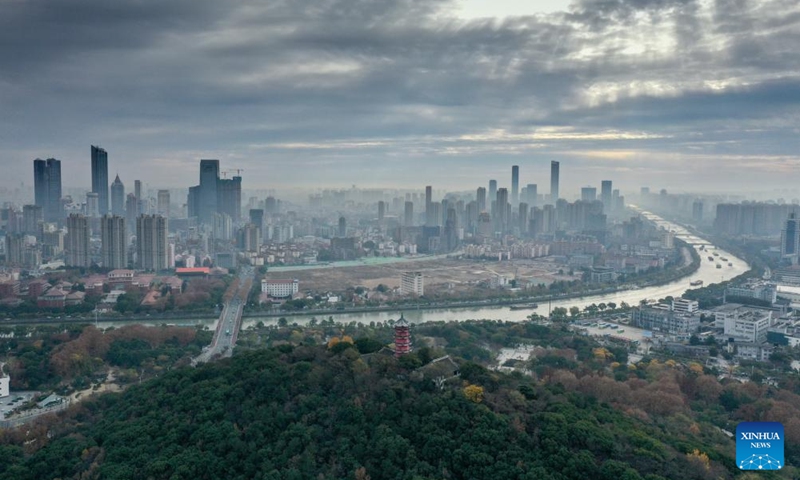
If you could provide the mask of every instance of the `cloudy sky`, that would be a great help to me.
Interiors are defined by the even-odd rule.
[[[220,158],[223,170],[243,169],[245,189],[329,186],[420,186],[473,188],[493,177],[508,185],[512,163],[521,165],[521,184],[537,183],[546,193],[550,160],[562,161],[562,193],[608,178],[629,190],[644,185],[675,190],[788,187],[800,179],[800,3],[795,0],[283,0],[0,0],[0,163],[5,171],[0,185],[31,184],[33,158],[61,158],[65,186],[89,186],[89,145],[98,143],[109,151],[110,169],[128,185],[137,177],[154,186],[186,187],[197,183],[199,158]]]

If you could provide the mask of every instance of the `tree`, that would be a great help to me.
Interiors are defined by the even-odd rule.
[[[568,312],[566,308],[562,307],[557,307],[552,310],[550,315],[550,319],[555,322],[562,322],[566,320]]]
[[[580,313],[580,309],[577,307],[576,306],[572,306],[569,310],[570,315],[573,320],[579,317]]]
[[[608,301],[607,306],[610,310],[614,310],[617,308],[617,304],[614,302],[609,302]]]
[[[464,395],[471,401],[477,403],[481,403],[484,395],[484,391],[483,387],[476,385],[467,385],[463,390]]]
[[[286,327],[288,324],[288,322],[286,318],[284,317],[280,317],[278,321],[278,326],[282,328]]]

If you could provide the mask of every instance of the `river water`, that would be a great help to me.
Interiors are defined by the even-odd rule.
[[[681,226],[665,220],[651,213],[642,211],[643,216],[661,226],[675,232],[677,237],[691,244],[697,251],[703,244],[706,250],[698,252],[701,258],[700,268],[693,274],[667,284],[608,294],[556,300],[549,302],[540,302],[538,309],[532,310],[510,310],[508,306],[495,306],[466,308],[402,310],[404,316],[410,323],[422,323],[432,321],[455,321],[488,319],[492,320],[515,321],[525,320],[532,312],[547,316],[549,309],[560,307],[568,308],[575,306],[582,309],[588,305],[613,302],[618,305],[624,302],[634,306],[644,299],[655,300],[669,296],[681,296],[688,288],[700,288],[690,286],[690,282],[702,280],[706,286],[710,284],[728,280],[748,271],[751,267],[743,260],[735,257],[730,253],[714,247],[711,243],[690,233]],[[366,324],[373,322],[383,322],[397,319],[401,313],[397,312],[369,312],[333,315],[334,320],[338,323],[360,322]],[[246,317],[243,323],[243,328],[254,325],[260,321],[266,325],[275,324],[278,320],[274,317]],[[286,317],[290,323],[306,324],[314,315]],[[211,328],[216,327],[216,320],[208,320],[201,322]],[[196,325],[197,321],[187,320],[183,322],[174,322],[179,325]],[[715,252],[720,255],[712,262],[707,259]],[[104,327],[121,324],[100,323]],[[316,315],[317,320],[325,319],[324,315]],[[719,259],[723,257],[728,258],[727,263]],[[715,268],[718,263],[722,268]]]

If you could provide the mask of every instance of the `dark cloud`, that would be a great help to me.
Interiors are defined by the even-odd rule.
[[[281,181],[313,184],[312,170],[331,183],[349,183],[349,172],[381,165],[381,174],[407,183],[420,169],[399,173],[404,167],[430,167],[430,181],[453,179],[447,172],[460,167],[466,176],[526,157],[544,165],[555,155],[580,165],[602,168],[633,178],[648,168],[660,169],[660,156],[708,154],[702,161],[714,164],[713,154],[795,156],[799,67],[800,8],[796,1],[632,0],[580,0],[567,13],[488,20],[463,20],[452,16],[453,4],[442,0],[227,1],[193,0],[75,0],[0,0],[0,141],[4,145],[3,162],[27,178],[32,157],[55,155],[76,166],[69,184],[88,185],[88,144],[104,143],[123,176],[142,175],[148,181],[189,185],[185,168],[192,168],[198,158],[216,156],[247,169],[252,184]],[[636,170],[626,166],[632,157],[643,163]]]

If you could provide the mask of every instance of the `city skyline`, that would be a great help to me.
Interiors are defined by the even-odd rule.
[[[800,164],[795,123],[798,59],[792,48],[800,5],[777,1],[752,2],[751,9],[707,2],[618,2],[599,8],[596,1],[550,2],[544,8],[506,2],[486,17],[474,2],[425,2],[406,5],[376,4],[367,9],[276,5],[269,11],[257,4],[219,5],[178,0],[151,5],[122,1],[109,6],[85,0],[76,8],[27,2],[14,5],[0,21],[1,103],[6,114],[0,124],[4,141],[2,186],[19,186],[34,158],[59,158],[65,166],[64,188],[84,186],[89,173],[85,145],[100,144],[110,152],[109,177],[138,178],[156,187],[185,186],[184,177],[199,158],[217,158],[234,169],[244,169],[251,186],[337,187],[352,184],[352,173],[369,169],[371,185],[409,187],[428,182],[448,188],[483,183],[483,177],[506,178],[510,165],[520,165],[522,180],[544,185],[540,178],[524,178],[524,171],[546,170],[547,161],[559,161],[576,169],[561,189],[570,192],[598,177],[611,178],[620,189],[633,189],[655,176],[666,189],[749,189],[740,178],[781,188],[792,184],[788,174]],[[113,41],[97,42],[102,31],[113,32]]]

